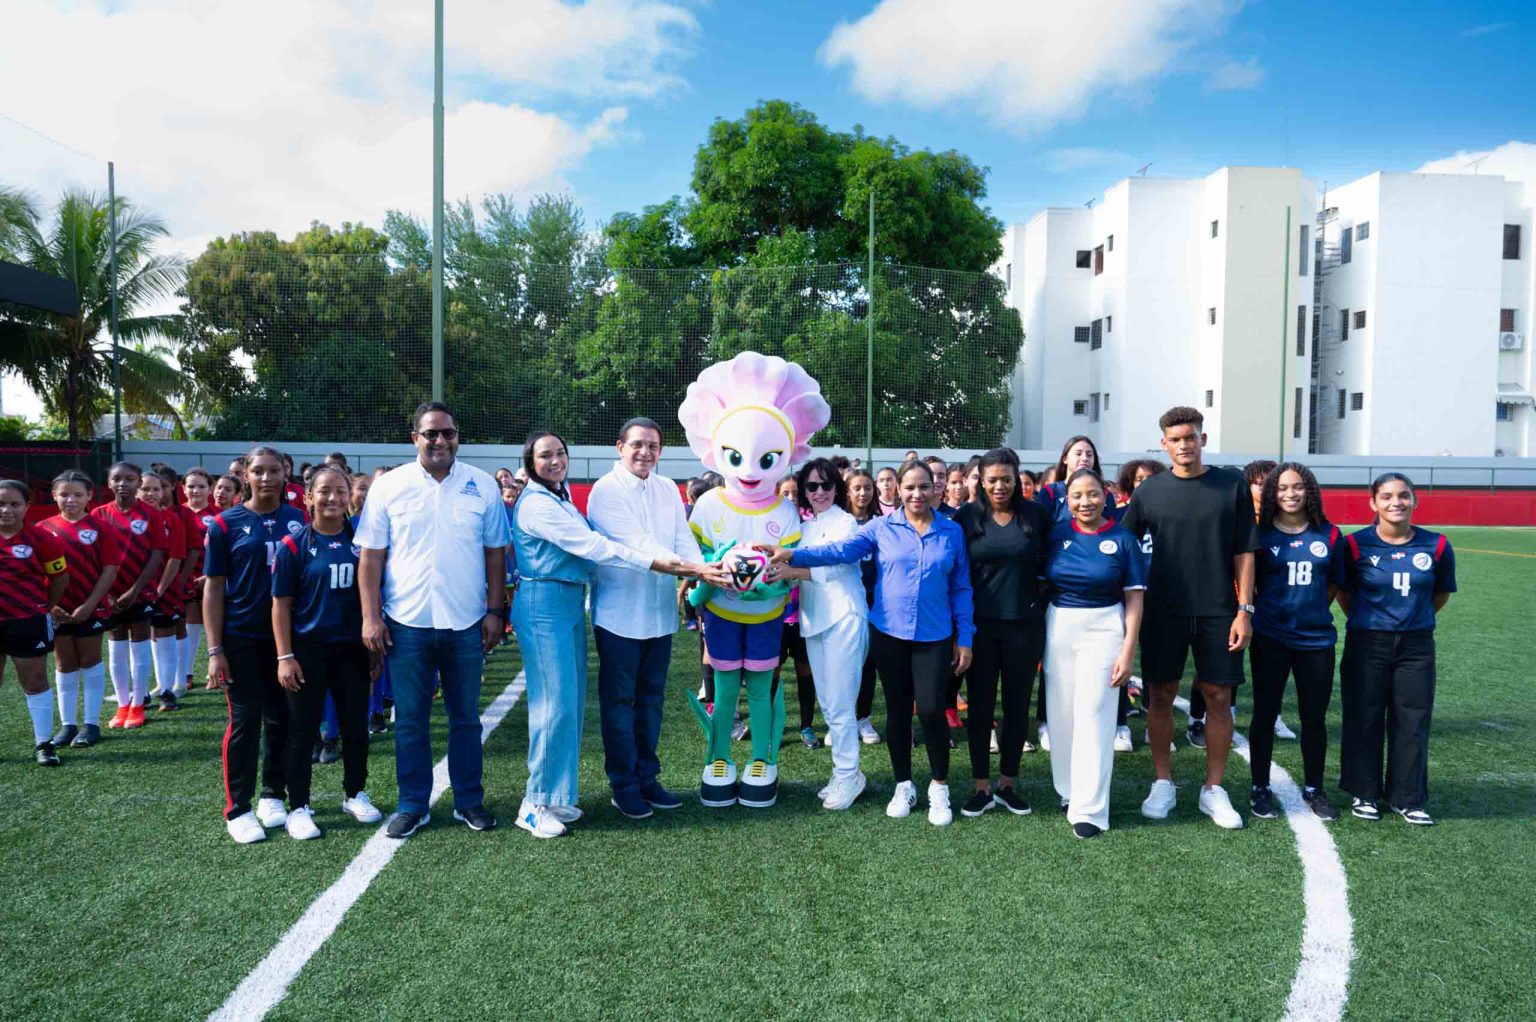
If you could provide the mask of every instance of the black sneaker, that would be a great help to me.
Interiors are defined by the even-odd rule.
[[[53,743],[48,740],[35,745],[35,761],[39,766],[56,767],[60,765],[60,761]]]
[[[1380,821],[1380,810],[1376,801],[1358,798],[1354,798],[1351,809],[1353,816],[1363,820]]]
[[[1090,839],[1095,838],[1102,833],[1101,829],[1092,823],[1084,822],[1073,823],[1072,830],[1074,837],[1081,839]]]
[[[401,811],[394,814],[390,819],[385,829],[386,836],[392,839],[403,839],[408,838],[430,822],[430,814],[425,812],[419,814]]]
[[[993,795],[989,792],[975,791],[968,801],[961,808],[962,815],[973,818],[981,816],[995,805]]]
[[[462,810],[455,809],[452,814],[454,819],[465,824],[471,831],[482,832],[492,830],[497,826],[497,820],[485,809],[484,804]]]
[[[1411,809],[1393,806],[1388,806],[1408,823],[1420,826],[1433,826],[1435,822],[1427,812],[1420,808]]]
[[[1253,817],[1263,819],[1273,819],[1277,817],[1277,812],[1272,792],[1269,787],[1253,786],[1250,791],[1250,812]]]
[[[50,739],[50,743],[55,749],[67,747],[72,743],[79,733],[79,728],[73,724],[64,724],[54,736]]]
[[[169,692],[163,692],[158,698],[158,712],[171,712],[178,709],[178,705],[175,695]]]
[[[80,732],[71,743],[71,748],[83,748],[93,746],[101,740],[101,730],[99,725],[87,723],[81,726]]]
[[[335,739],[326,739],[322,741],[317,762],[322,765],[335,763],[340,758],[339,749],[339,741]]]
[[[1193,746],[1202,749],[1206,747],[1205,724],[1203,720],[1197,719],[1191,721],[1186,731],[1186,738],[1188,743]]]
[[[388,716],[382,712],[378,712],[370,715],[369,722],[369,732],[372,734],[378,734],[386,732],[388,727]]]
[[[1326,822],[1336,821],[1340,815],[1337,810],[1328,799],[1325,792],[1320,788],[1307,787],[1303,791],[1302,797],[1304,801],[1318,818]]]
[[[996,804],[1014,814],[1022,816],[1029,815],[1032,811],[1029,804],[1015,786],[996,788],[993,798]]]

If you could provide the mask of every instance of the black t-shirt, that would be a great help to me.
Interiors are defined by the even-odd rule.
[[[1008,525],[996,525],[990,512],[977,503],[967,504],[960,509],[956,519],[965,532],[970,560],[975,618],[979,620],[1034,621],[1042,617],[1044,604],[1039,597],[1039,577],[1043,570],[1042,553],[1050,528],[1050,517],[1043,507],[1033,502],[1023,502]]]
[[[1250,488],[1240,473],[1213,466],[1196,478],[1182,478],[1168,471],[1149,478],[1136,488],[1121,524],[1150,551],[1151,559],[1147,594],[1148,609],[1186,616],[1232,616],[1236,611],[1233,557],[1259,548]]]

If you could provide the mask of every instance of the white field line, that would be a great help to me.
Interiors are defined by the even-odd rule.
[[[231,1022],[261,1019],[282,1000],[307,963],[337,929],[343,918],[399,850],[410,841],[389,839],[380,826],[344,871],[340,878],[317,898],[260,963],[244,979],[219,1009],[208,1016],[210,1022]],[[483,744],[522,696],[526,685],[526,675],[522,672],[488,705],[480,718]],[[435,765],[429,804],[437,801],[449,788],[447,756]]]
[[[1301,798],[1301,792],[1288,773],[1276,763],[1271,765],[1271,788],[1296,839],[1297,850],[1303,869],[1304,918],[1301,957],[1285,1006],[1282,1022],[1339,1022],[1347,1001],[1350,966],[1353,957],[1352,926],[1343,864],[1325,824],[1315,816]],[[1251,756],[1247,740],[1235,731],[1233,747],[1246,762]],[[1180,696],[1174,705],[1187,715],[1189,703]]]

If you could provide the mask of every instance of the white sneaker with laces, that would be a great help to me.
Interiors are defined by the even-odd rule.
[[[1171,780],[1159,779],[1154,781],[1149,793],[1141,807],[1142,816],[1152,819],[1165,819],[1176,804],[1177,792],[1175,785]]]
[[[366,792],[359,792],[356,796],[344,798],[341,804],[342,810],[359,822],[366,823],[379,823],[383,817],[383,813],[373,805]]]
[[[1049,734],[1047,724],[1041,723],[1038,729],[1038,746],[1041,751],[1050,752],[1050,747]]]
[[[824,803],[833,790],[836,784],[836,780],[834,779],[821,788],[817,793],[818,799]]]
[[[908,816],[917,800],[915,784],[909,780],[897,784],[892,797],[886,808],[886,816],[893,818],[903,818]]]
[[[226,822],[226,826],[230,837],[238,844],[249,844],[265,840],[266,836],[265,830],[257,819],[254,813],[248,812]]]
[[[1274,736],[1283,740],[1292,741],[1297,740],[1297,735],[1284,721],[1282,717],[1277,716],[1274,725]]]
[[[857,725],[861,742],[868,745],[880,744],[881,738],[869,717],[858,719]]]
[[[1116,730],[1114,745],[1114,752],[1134,752],[1133,736],[1128,725],[1119,725]]]
[[[953,820],[953,812],[951,808],[948,785],[937,782],[930,782],[928,790],[929,805],[928,818],[931,824],[937,826],[949,826]]]
[[[287,813],[285,805],[282,800],[270,798],[263,798],[258,800],[255,810],[255,817],[264,828],[275,828],[286,825]]]
[[[1243,816],[1234,809],[1224,788],[1220,786],[1203,786],[1200,793],[1198,804],[1200,811],[1210,817],[1220,827],[1230,830],[1244,829]]]
[[[544,839],[558,837],[566,833],[566,827],[550,812],[548,807],[534,805],[524,799],[519,808],[516,820],[516,825],[532,834],[534,837]]]
[[[823,801],[824,809],[838,811],[847,810],[866,788],[867,779],[861,771],[852,779],[835,779],[828,787],[828,794]]]
[[[550,814],[562,824],[569,824],[579,821],[583,816],[583,812],[578,806],[573,805],[569,806],[553,806],[547,807]]]
[[[309,840],[318,838],[322,836],[322,830],[314,823],[310,807],[306,805],[295,808],[289,812],[285,824],[285,828],[289,837],[296,840]]]

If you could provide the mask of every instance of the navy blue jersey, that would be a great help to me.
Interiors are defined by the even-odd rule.
[[[1072,516],[1066,497],[1066,483],[1058,482],[1036,488],[1035,500],[1047,508],[1055,522],[1071,522]],[[1106,491],[1106,505],[1103,510],[1104,517],[1111,522],[1118,522],[1123,518],[1127,505],[1115,505]]]
[[[1345,588],[1351,592],[1347,622],[1349,628],[1384,631],[1429,630],[1435,628],[1434,594],[1456,592],[1455,563],[1452,547],[1445,535],[1415,527],[1407,544],[1393,545],[1381,539],[1374,525],[1355,532],[1347,538],[1348,552]]]
[[[293,634],[325,642],[360,641],[362,620],[357,583],[358,548],[350,528],[331,536],[315,532],[312,524],[295,535],[284,537],[278,546],[271,579],[271,593],[274,598],[292,597],[291,624]]]
[[[1336,644],[1337,634],[1330,608],[1328,586],[1345,587],[1348,550],[1339,529],[1329,524],[1320,529],[1309,524],[1303,532],[1291,534],[1272,525],[1259,530],[1260,549],[1256,552],[1256,590],[1253,630],[1292,649],[1325,649]]]
[[[1146,589],[1147,561],[1134,537],[1116,522],[1106,522],[1105,527],[1094,533],[1084,532],[1075,519],[1055,524],[1046,547],[1045,577],[1051,588],[1051,603],[1057,607],[1078,608],[1099,608],[1113,606],[1122,602],[1125,589]]]
[[[225,581],[224,636],[237,635],[250,638],[271,638],[271,570],[280,540],[303,531],[305,525],[302,513],[287,504],[268,514],[257,514],[242,504],[216,515],[209,526],[205,542],[204,574],[209,577],[223,577]]]

